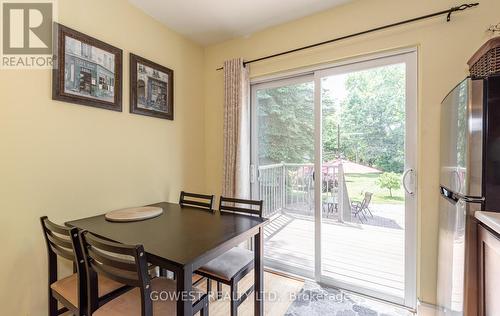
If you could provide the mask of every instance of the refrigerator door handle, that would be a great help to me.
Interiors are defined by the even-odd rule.
[[[473,197],[465,196],[461,198],[468,203],[483,203],[485,199],[483,198],[485,197]]]
[[[440,192],[443,197],[452,203],[455,204],[459,201],[460,198],[450,190],[445,187],[441,186],[440,187]]]
[[[484,197],[479,197],[465,196],[454,192],[445,187],[441,186],[440,187],[440,192],[442,196],[454,204],[455,204],[460,200],[461,200],[467,203],[483,203],[484,201]]]
[[[412,168],[410,168],[404,171],[402,178],[402,184],[404,189],[408,194],[412,196],[414,195],[414,191],[409,189],[406,182],[407,176],[414,173],[414,169]]]

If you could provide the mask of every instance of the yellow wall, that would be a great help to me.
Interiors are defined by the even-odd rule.
[[[205,186],[204,156],[203,81],[203,49],[166,28],[124,0],[60,0],[59,5],[59,21],[63,24],[123,49],[123,112],[121,113],[51,100],[51,72],[47,70],[0,70],[0,200],[1,220],[0,238],[2,249],[0,268],[0,315],[46,315],[46,251],[38,218],[45,214],[57,222],[93,215],[107,210],[162,201],[176,201],[181,188],[203,191]],[[131,52],[173,69],[175,73],[175,121],[170,121],[138,115],[129,114],[129,56]]]
[[[0,208],[2,215],[0,235],[3,253],[0,265],[0,315],[44,315],[46,308],[46,252],[38,220],[39,216],[46,215],[58,222],[99,213],[111,209],[166,200],[175,201],[181,188],[220,194],[222,175],[222,125],[223,83],[222,72],[214,71],[225,59],[236,57],[250,59],[445,8],[460,2],[449,0],[381,0],[357,1],[322,13],[203,49],[166,28],[123,0],[63,0],[59,2],[59,22],[123,49],[123,113],[51,101],[51,73],[47,70],[0,70]],[[251,65],[252,77],[329,62],[385,50],[417,45],[419,49],[419,224],[419,297],[428,303],[435,300],[437,217],[439,103],[448,90],[467,74],[466,60],[486,38],[485,28],[490,24],[497,23],[500,4],[497,0],[482,0],[479,8],[454,16],[452,23],[445,23],[439,18]],[[131,51],[175,70],[175,122],[128,114],[128,55]]]
[[[419,250],[418,267],[419,299],[431,303],[435,301],[438,205],[438,164],[439,104],[446,93],[467,74],[466,61],[487,38],[486,27],[499,22],[500,0],[482,0],[478,8],[453,16],[453,22],[445,23],[443,17],[337,43],[254,64],[250,68],[251,78],[301,67],[330,62],[365,54],[410,46],[418,46],[419,52],[418,158],[419,180],[418,235]],[[464,1],[439,0],[370,0],[358,1],[308,17],[262,31],[244,38],[240,38],[208,47],[205,51],[205,113],[206,167],[207,191],[220,193],[222,168],[223,73],[214,70],[222,65],[223,60],[240,56],[247,60],[321,41],[401,20],[448,8]]]

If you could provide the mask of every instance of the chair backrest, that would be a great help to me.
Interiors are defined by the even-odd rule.
[[[142,245],[127,245],[111,242],[100,238],[86,231],[79,232],[88,279],[89,316],[99,308],[98,295],[98,274],[126,285],[139,288],[141,293],[141,304],[142,316],[149,316],[153,314],[151,295],[151,286],[146,255]]]
[[[365,194],[364,198],[362,202],[362,208],[364,208],[368,207],[371,201],[371,200],[373,193],[369,192],[365,192]]]
[[[219,210],[222,212],[229,212],[238,213],[255,216],[262,217],[263,205],[263,200],[251,200],[243,199],[229,198],[221,196],[219,206]]]
[[[48,275],[49,286],[58,280],[58,258],[62,257],[73,262],[73,270],[77,273],[78,285],[78,303],[80,308],[86,305],[87,292],[86,287],[86,273],[81,245],[80,245],[77,228],[72,228],[55,224],[48,219],[46,215],[40,218],[40,219],[46,243],[48,255]]]
[[[208,195],[192,193],[181,191],[179,201],[179,205],[180,203],[181,207],[185,206],[189,206],[194,207],[205,209],[211,211],[213,211],[213,203],[215,196],[213,195]]]

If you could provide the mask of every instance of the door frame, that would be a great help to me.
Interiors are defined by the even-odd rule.
[[[417,196],[418,162],[417,150],[418,140],[418,47],[409,47],[393,51],[378,53],[344,60],[339,62],[273,75],[251,79],[251,181],[251,187],[252,195],[258,192],[257,171],[258,153],[256,149],[258,144],[257,118],[256,101],[256,91],[263,88],[270,88],[290,84],[314,81],[314,114],[315,170],[321,170],[322,158],[322,121],[320,80],[323,76],[345,73],[399,63],[405,63],[407,72],[406,78],[405,161],[405,170],[413,169],[408,182],[414,194],[405,193],[405,290],[404,298],[395,297],[367,289],[359,289],[352,286],[321,275],[321,224],[322,219],[321,190],[316,189],[314,193],[315,213],[315,267],[312,275],[304,275],[315,279],[318,282],[396,303],[412,309],[416,309],[417,299],[417,220],[418,200]],[[321,188],[322,176],[320,171],[315,178],[314,183],[315,188]],[[299,272],[292,269],[289,273],[298,274]]]
[[[344,282],[322,275],[321,244],[322,208],[322,190],[315,190],[315,281],[393,302],[410,308],[415,309],[417,300],[416,288],[417,276],[417,194],[417,166],[418,162],[417,151],[417,116],[418,96],[417,49],[413,50],[397,53],[335,67],[314,72],[315,90],[315,170],[321,170],[322,164],[322,119],[321,96],[321,79],[325,77],[402,63],[406,64],[406,81],[405,136],[405,171],[412,169],[409,179],[410,193],[405,190],[405,262],[404,272],[405,280],[404,298],[392,296],[365,288],[361,289]],[[322,173],[318,172],[315,178],[315,188],[321,188],[322,180]]]

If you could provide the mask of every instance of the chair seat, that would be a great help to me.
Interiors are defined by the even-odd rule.
[[[151,290],[153,301],[153,315],[176,315],[176,309],[177,303],[175,294],[176,292],[176,282],[172,280],[164,278],[155,278],[151,280]],[[134,288],[103,305],[93,313],[93,316],[134,316],[141,315],[141,294],[139,288]],[[204,293],[193,288],[195,301],[199,300]]]
[[[217,277],[221,279],[229,281],[242,269],[254,260],[254,255],[252,251],[239,247],[235,247],[230,250],[222,255],[214,259],[199,269],[200,272]]]
[[[76,307],[80,307],[78,305],[77,274],[76,273],[55,282],[50,286],[52,290],[56,292]],[[99,298],[114,291],[124,286],[124,285],[99,274],[98,278],[99,284],[98,283]]]

